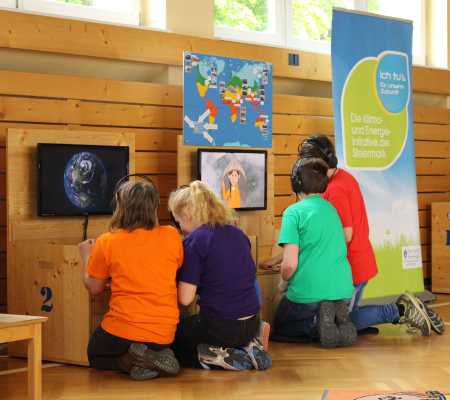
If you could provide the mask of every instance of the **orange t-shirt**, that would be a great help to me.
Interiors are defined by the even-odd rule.
[[[173,342],[176,328],[179,320],[179,311],[177,303],[177,297],[176,274],[183,261],[183,250],[181,238],[175,228],[168,226],[158,226],[151,230],[137,229],[131,232],[122,229],[101,235],[96,241],[89,259],[87,270],[88,274],[94,278],[103,279],[111,278],[111,296],[109,304],[109,310],[102,321],[101,325],[104,330],[116,336],[137,342],[151,342],[161,344],[169,344]]]

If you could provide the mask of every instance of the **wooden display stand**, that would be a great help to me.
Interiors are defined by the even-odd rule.
[[[432,291],[439,293],[450,293],[450,202],[444,202],[440,203],[432,203],[431,209],[432,235]]]
[[[37,143],[54,143],[128,146],[130,150],[129,167],[130,173],[134,173],[134,135],[121,133],[47,130],[21,130],[9,129],[7,137],[8,258],[8,313],[40,315],[48,318],[48,322],[43,328],[43,359],[83,365],[87,365],[86,349],[90,334],[107,308],[107,295],[92,300],[83,284],[84,269],[78,251],[77,245],[82,239],[82,228],[84,217],[37,217],[37,176],[36,147]],[[109,216],[96,216],[90,218],[88,237],[95,237],[108,230]],[[27,349],[17,344],[10,348],[10,354],[24,356]]]
[[[256,263],[271,256],[275,238],[274,209],[274,158],[272,149],[262,149],[267,151],[267,209],[255,211],[238,211],[238,226],[252,239],[252,245],[256,242],[256,251],[253,252]],[[182,136],[178,137],[177,166],[177,182],[178,186],[188,184],[193,180],[197,179],[197,149],[200,147],[183,145]],[[258,270],[258,280],[262,289],[263,299],[261,314],[263,319],[268,321],[272,321],[276,305],[275,296],[280,274],[277,272]],[[238,149],[242,150],[247,148],[237,147],[238,148],[228,147],[223,150]]]

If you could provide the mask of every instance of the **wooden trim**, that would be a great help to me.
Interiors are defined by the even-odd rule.
[[[418,158],[416,161],[416,175],[446,175],[450,174],[450,159],[437,159]]]
[[[333,107],[331,98],[309,97],[305,96],[285,95],[278,94],[273,96],[273,112],[280,114],[289,114],[313,116],[333,117]]]
[[[12,96],[8,103],[19,96],[30,96],[21,100],[14,109],[19,108],[22,101],[31,102],[32,106],[46,102],[56,101],[55,106],[67,99],[73,100],[76,108],[77,101],[106,103],[102,105],[95,103],[97,107],[107,107],[107,103],[119,103],[124,107],[128,106],[127,110],[133,110],[142,105],[182,108],[182,86],[105,79],[89,78],[75,76],[31,73],[1,70],[0,75],[0,95]],[[273,100],[274,124],[274,132],[289,134],[307,134],[312,131],[321,131],[327,134],[333,135],[333,118],[332,99],[326,98],[286,95],[274,95]],[[450,140],[450,110],[443,108],[434,107],[414,106],[415,138],[422,140]],[[6,110],[1,110],[0,119],[7,120]],[[55,123],[57,119],[53,118],[45,122]],[[31,121],[22,115],[20,120]],[[68,123],[80,123],[79,119]],[[35,122],[44,122],[39,119]]]
[[[251,44],[247,44],[216,39],[209,39],[152,30],[53,17],[13,11],[0,10],[0,47],[6,48],[85,56],[171,65],[182,65],[182,51],[188,51],[272,62],[273,66],[273,76],[280,77],[331,82],[331,59],[329,55]],[[413,91],[440,94],[450,94],[450,71],[433,69],[424,67],[413,67]],[[288,66],[288,54],[293,52],[299,54],[300,66]]]
[[[447,95],[450,94],[450,71],[448,70],[429,67],[424,67],[414,66],[413,69],[413,87],[415,92],[419,92],[439,94]]]
[[[433,107],[421,106],[414,106],[414,121],[416,122],[436,124],[450,124],[450,109]]]
[[[73,100],[64,100],[0,96],[0,120],[9,121],[22,121],[44,123],[55,123],[112,126],[163,128],[180,128],[182,124],[182,115],[180,107],[169,107],[106,103],[101,103]]]
[[[450,125],[435,124],[425,123],[414,123],[414,136],[416,140],[421,140],[425,141],[429,140],[433,141],[450,141]]]
[[[184,50],[221,56],[266,61],[273,63],[273,75],[279,77],[331,81],[331,61],[330,56],[287,49],[213,39],[209,39],[158,31],[75,20],[1,10],[0,15],[0,47],[105,58],[171,65],[181,65],[183,60],[182,54]],[[288,66],[288,55],[291,51],[300,55],[301,67]]]
[[[0,70],[0,93],[5,95],[68,99],[74,99],[139,104],[166,106],[182,106],[182,86],[156,84],[150,83],[83,77],[67,75],[59,75],[34,73]]]

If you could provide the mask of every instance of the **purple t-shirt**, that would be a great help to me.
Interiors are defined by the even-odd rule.
[[[198,302],[201,309],[201,313],[213,318],[224,319],[236,319],[257,314],[260,308],[255,286],[256,267],[251,255],[251,245],[246,235],[237,227],[230,225],[218,226],[202,225],[187,236],[184,240],[184,262],[179,272],[178,280],[197,286]]]

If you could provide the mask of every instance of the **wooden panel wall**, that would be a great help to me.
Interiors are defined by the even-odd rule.
[[[169,191],[176,186],[176,139],[182,128],[181,88],[177,86],[87,78],[72,76],[51,75],[6,71],[0,71],[0,311],[4,309],[6,280],[5,275],[5,157],[4,138],[7,127],[28,128],[95,130],[110,130],[134,133],[136,142],[136,171],[152,174],[162,193],[161,220],[168,218],[165,205]],[[324,81],[331,81],[330,56],[301,52],[301,67],[287,66],[287,56],[290,50],[206,39],[160,32],[49,17],[0,11],[0,48],[19,49],[173,65],[180,65],[182,49],[221,55],[271,61],[274,67],[274,76],[278,77]],[[430,203],[434,201],[450,201],[450,109],[415,107],[415,135],[419,212],[426,276],[430,275]],[[299,141],[310,134],[320,132],[333,135],[332,106],[330,99],[296,96],[276,95],[274,99],[275,215],[279,217],[285,207],[293,201],[289,188],[289,172]],[[413,85],[415,92],[450,96],[450,72],[419,67],[413,67]]]

